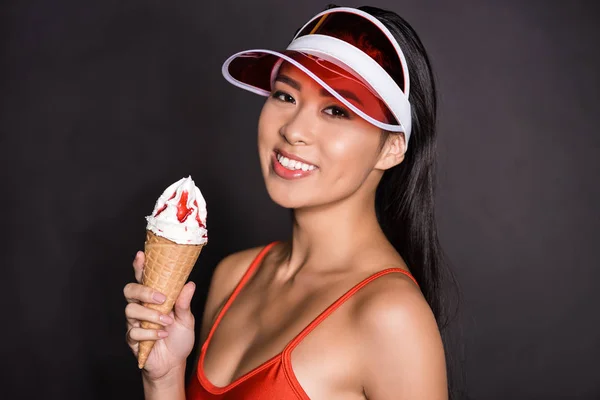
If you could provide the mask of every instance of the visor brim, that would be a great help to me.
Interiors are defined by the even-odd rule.
[[[387,131],[399,133],[406,131],[401,122],[393,124],[374,117],[347,99],[324,81],[317,73],[292,57],[289,51],[284,53],[265,49],[254,49],[237,53],[228,58],[223,65],[222,72],[225,78],[231,83],[241,88],[263,96],[269,96],[271,91],[276,72],[278,63],[284,61],[299,69],[323,88],[346,107],[366,121],[379,128]],[[340,60],[328,59],[357,79],[359,79],[378,97],[376,92],[349,67]],[[321,54],[311,54],[317,57]]]

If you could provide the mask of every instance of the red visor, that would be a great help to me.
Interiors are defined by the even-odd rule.
[[[396,82],[403,91],[405,86],[404,68],[405,62],[394,45],[396,39],[388,37],[384,31],[371,20],[365,19],[363,15],[347,12],[323,13],[320,17],[314,18],[298,32],[294,40],[304,36],[317,34],[334,37],[344,41],[358,48],[368,55],[382,67]],[[400,70],[394,72],[394,67]]]
[[[223,74],[233,84],[262,95],[269,95],[282,63],[287,62],[304,72],[351,110],[369,122],[383,129],[396,132],[404,132],[407,143],[410,132],[410,105],[408,101],[409,79],[404,57],[391,33],[374,17],[360,10],[349,8],[333,8],[314,17],[302,28],[284,52],[260,49],[238,53],[229,58],[223,66]]]
[[[285,51],[283,54],[310,71],[346,100],[366,114],[379,121],[389,124],[397,124],[396,120],[380,97],[368,84],[357,75],[333,63],[315,56],[293,51]],[[233,77],[266,93],[270,93],[276,78],[285,62],[299,68],[299,66],[284,59],[279,55],[263,53],[247,53],[236,59],[229,65],[229,71]],[[247,63],[246,57],[255,57],[252,63]],[[267,75],[265,71],[271,71]]]

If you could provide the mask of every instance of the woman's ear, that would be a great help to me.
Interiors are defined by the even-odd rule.
[[[398,134],[394,133],[390,133],[387,138],[383,146],[377,163],[375,166],[376,169],[385,170],[389,169],[399,164],[403,161],[406,150],[406,144],[403,133]]]

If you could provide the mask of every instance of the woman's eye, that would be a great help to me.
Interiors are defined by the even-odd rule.
[[[293,97],[286,93],[281,91],[275,91],[272,95],[272,97],[276,99],[284,102],[288,102],[294,104],[295,104],[295,100]]]
[[[338,106],[331,106],[324,110],[325,113],[337,118],[347,118],[349,117],[349,113],[344,109]]]

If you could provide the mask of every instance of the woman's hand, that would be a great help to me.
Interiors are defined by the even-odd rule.
[[[186,359],[193,349],[195,338],[194,327],[195,321],[190,309],[190,305],[195,289],[195,283],[189,282],[185,285],[175,303],[173,311],[168,315],[164,315],[157,311],[144,306],[142,303],[150,303],[161,304],[165,298],[164,294],[157,292],[150,288],[140,284],[144,265],[145,257],[143,252],[139,251],[133,261],[136,283],[130,283],[125,286],[124,293],[128,303],[125,309],[125,313],[127,321],[127,342],[136,357],[138,353],[139,342],[145,340],[157,340],[145,364],[144,370],[145,378],[154,381],[158,381],[166,376],[171,372],[185,365]],[[144,329],[140,327],[141,321],[147,321],[159,324],[163,326],[162,330]]]

